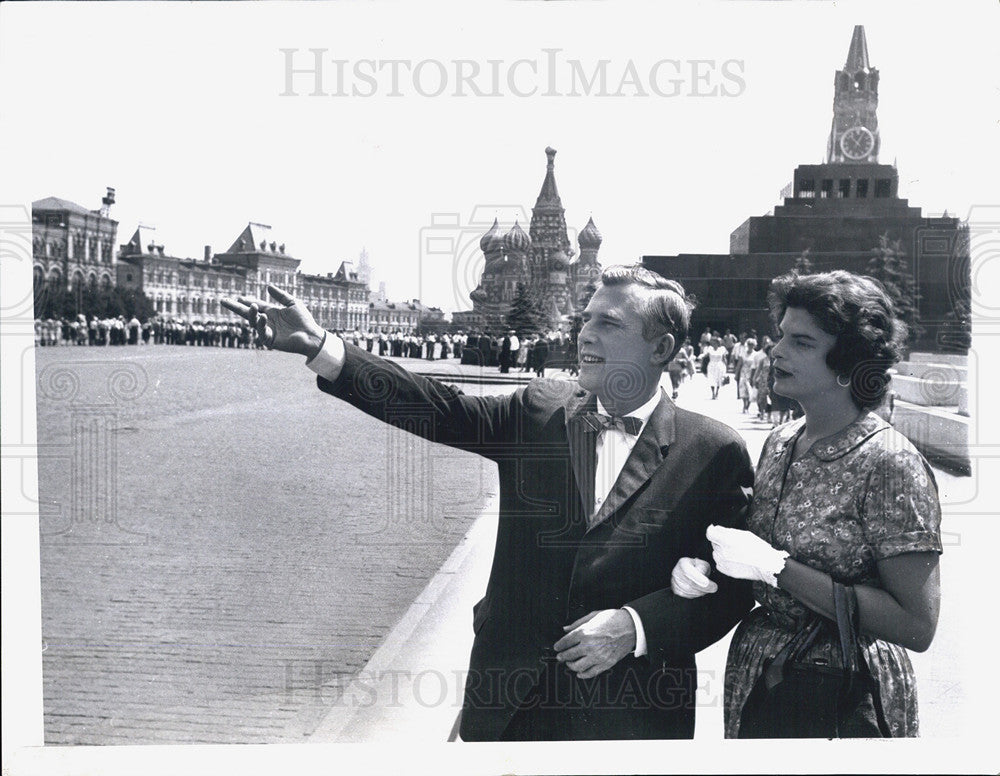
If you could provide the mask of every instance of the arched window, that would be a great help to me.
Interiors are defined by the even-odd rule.
[[[102,291],[109,291],[112,285],[111,278],[107,273],[101,275],[100,282],[100,286]]]

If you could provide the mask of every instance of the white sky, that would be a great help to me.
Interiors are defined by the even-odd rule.
[[[485,227],[468,224],[472,216],[511,222],[519,206],[529,212],[543,180],[547,144],[557,148],[556,173],[569,227],[578,231],[592,214],[604,237],[601,262],[633,261],[644,253],[727,252],[729,232],[747,217],[771,210],[796,164],[821,162],[830,126],[834,71],[844,63],[854,24],[865,24],[871,61],[880,71],[881,162],[899,161],[901,194],[928,213],[966,214],[973,204],[997,201],[997,98],[996,9],[993,3],[926,7],[821,2],[624,5],[616,3],[522,3],[454,6],[115,2],[111,3],[14,3],[0,7],[0,138],[3,148],[3,203],[24,203],[53,194],[96,209],[107,185],[118,188],[119,243],[125,243],[140,221],[156,226],[159,238],[175,255],[201,257],[206,243],[224,251],[250,219],[267,224],[308,272],[329,272],[367,247],[375,270],[373,288],[383,279],[392,298],[417,297],[448,310],[465,309],[482,257],[474,245]],[[382,71],[376,97],[310,97],[312,77],[296,76],[297,97],[286,97],[283,48],[297,49],[296,66],[311,64],[310,48],[326,49],[325,89],[334,91],[334,59],[347,60],[349,91],[353,64],[363,59],[439,60],[451,71],[445,96],[423,97],[415,90],[408,69],[401,70],[401,97],[390,97],[389,70]],[[612,93],[632,60],[650,96],[545,96],[546,48],[560,49],[557,91],[571,91],[569,59],[579,60],[588,74],[605,58]],[[737,96],[694,97],[690,74],[676,97],[655,96],[648,88],[649,69],[662,60],[714,60],[713,76],[700,90],[723,86]],[[487,59],[501,60],[502,97],[455,97],[454,59],[474,59],[484,71],[478,82],[489,91]],[[458,259],[427,255],[426,235],[458,235]],[[515,59],[538,62],[537,78],[523,64],[515,73],[517,89],[541,86],[534,97],[513,97],[504,83]],[[739,60],[745,87],[720,75],[725,60]],[[457,214],[463,227],[428,229],[437,213]],[[437,86],[436,64],[421,71],[424,93]]]

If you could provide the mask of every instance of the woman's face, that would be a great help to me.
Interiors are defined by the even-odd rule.
[[[826,358],[836,341],[836,337],[822,330],[813,316],[802,308],[788,307],[785,312],[779,325],[780,340],[773,347],[771,354],[774,365],[774,390],[782,396],[797,400],[805,406],[814,401],[844,390],[838,386],[836,373],[827,366]]]

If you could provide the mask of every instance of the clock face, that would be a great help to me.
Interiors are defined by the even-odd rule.
[[[862,126],[855,126],[845,131],[840,140],[841,149],[845,156],[853,160],[858,160],[868,157],[874,146],[874,137],[870,130]]]

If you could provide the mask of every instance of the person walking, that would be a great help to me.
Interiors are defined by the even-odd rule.
[[[726,352],[719,337],[713,337],[703,356],[707,362],[706,372],[711,392],[711,399],[717,399],[727,373],[726,360]]]

